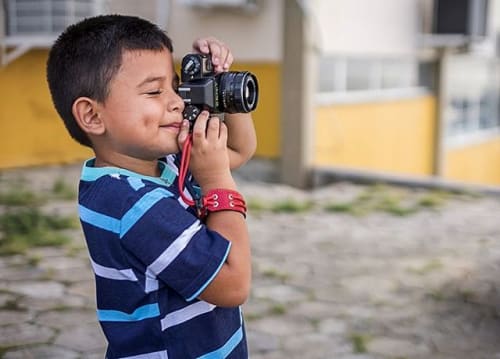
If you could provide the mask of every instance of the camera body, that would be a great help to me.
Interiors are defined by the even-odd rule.
[[[212,113],[245,113],[253,111],[256,108],[258,99],[258,83],[256,77],[252,74],[248,72],[224,72],[216,74],[209,55],[193,53],[184,56],[181,63],[181,84],[178,89],[178,93],[185,103],[184,118],[193,123],[202,110],[207,110]]]

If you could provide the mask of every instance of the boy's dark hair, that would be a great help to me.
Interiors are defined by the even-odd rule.
[[[59,36],[50,50],[47,63],[47,80],[55,108],[63,120],[70,135],[80,144],[91,147],[91,143],[87,135],[78,125],[72,113],[72,105],[77,98],[84,96],[103,103],[107,99],[109,84],[121,66],[123,52],[129,50],[147,50],[160,51],[166,49],[173,53],[173,47],[170,38],[157,26],[148,21],[137,17],[118,15],[103,15],[85,19],[70,26]]]

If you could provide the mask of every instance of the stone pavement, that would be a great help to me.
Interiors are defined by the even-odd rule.
[[[422,208],[414,213],[398,216],[382,211],[354,214],[326,211],[322,205],[326,203],[347,203],[366,192],[366,187],[347,183],[340,183],[310,192],[295,190],[282,185],[249,181],[239,177],[240,189],[252,204],[248,218],[253,250],[253,284],[251,297],[244,307],[251,359],[336,359],[500,359],[500,198],[449,195],[439,207]],[[0,358],[103,358],[105,343],[95,318],[93,279],[81,233],[76,229],[70,246],[32,249],[27,254],[0,258]],[[44,191],[57,176],[76,182],[79,166],[65,166],[45,170],[35,169],[2,173],[1,180],[23,175],[34,187]],[[76,215],[75,205],[71,201],[47,204],[44,210]],[[285,212],[292,202],[313,205],[300,212]],[[423,194],[416,190],[406,201]],[[274,211],[258,208],[274,206]]]

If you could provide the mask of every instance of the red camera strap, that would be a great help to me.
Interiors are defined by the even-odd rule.
[[[246,203],[242,195],[237,191],[226,189],[214,189],[209,191],[198,200],[194,200],[187,197],[184,192],[185,182],[189,167],[192,142],[192,136],[190,133],[183,146],[180,168],[179,167],[178,189],[181,197],[184,202],[190,206],[195,206],[199,217],[203,219],[211,212],[222,211],[226,210],[235,211],[241,213],[246,217]]]
[[[184,193],[184,187],[185,181],[189,166],[190,160],[190,156],[192,144],[192,136],[190,133],[183,146],[182,153],[181,161],[179,169],[178,188],[181,197],[184,202],[191,206],[195,206],[195,201],[187,197]]]

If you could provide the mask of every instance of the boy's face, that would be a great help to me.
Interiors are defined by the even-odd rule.
[[[105,134],[106,138],[104,151],[112,151],[115,155],[143,160],[153,160],[179,151],[177,140],[183,118],[182,113],[184,106],[182,99],[178,96],[176,91],[178,82],[175,72],[171,53],[167,49],[160,51],[125,51],[122,56],[122,65],[110,83],[108,96],[99,111],[106,128]]]

